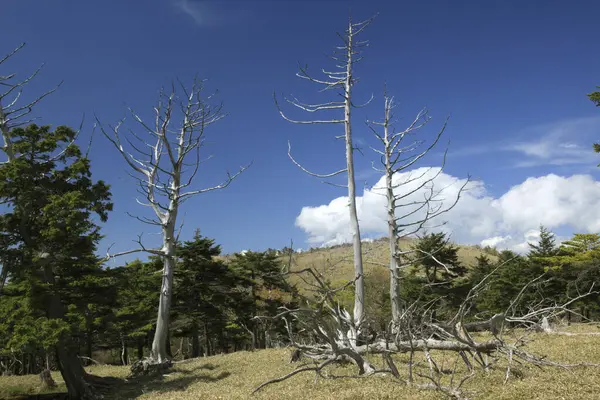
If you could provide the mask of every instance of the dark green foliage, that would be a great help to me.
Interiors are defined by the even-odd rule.
[[[543,226],[540,226],[540,239],[537,244],[529,243],[530,252],[529,253],[529,257],[531,258],[550,257],[556,254],[557,248],[554,237],[553,233]]]
[[[113,334],[110,340],[113,347],[125,346],[135,346],[138,350],[137,358],[141,358],[149,336],[154,329],[154,322],[156,318],[156,307],[158,300],[161,282],[161,272],[163,265],[160,257],[152,256],[148,262],[143,262],[136,260],[124,266],[108,270],[113,279],[114,285],[117,289],[115,310],[111,328]]]
[[[433,284],[463,276],[467,271],[465,267],[461,265],[458,259],[458,248],[449,243],[449,239],[447,238],[445,233],[439,233],[427,234],[421,237],[417,243],[413,248],[415,251],[413,258],[415,265],[422,269],[425,274],[428,283]]]
[[[484,289],[475,301],[474,308],[481,318],[490,317],[495,314],[506,312],[512,302],[519,294],[522,288],[544,273],[543,269],[538,265],[531,263],[528,259],[513,252],[505,250],[501,252],[497,262],[493,263],[486,257],[479,257],[469,277],[469,287],[473,287],[481,282],[483,278],[491,274],[485,284]],[[517,312],[522,312],[530,305],[539,300],[539,285],[533,285],[522,293],[522,300],[515,305]]]
[[[418,300],[433,305],[432,310],[433,319],[441,318],[448,315],[468,289],[463,278],[468,270],[458,261],[458,248],[450,243],[444,232],[423,235],[413,247],[413,254],[411,258],[413,268],[402,277],[401,296],[405,303],[409,304]]]
[[[592,102],[597,106],[595,107],[600,107],[600,91],[596,91],[588,94],[587,95]],[[593,143],[593,148],[596,153],[600,153],[600,143]],[[600,86],[596,88],[600,89]]]
[[[93,216],[105,222],[111,208],[109,187],[103,181],[93,182],[91,178],[90,163],[73,141],[77,133],[68,127],[60,126],[53,131],[47,126],[28,125],[11,131],[11,139],[16,157],[0,166],[0,201],[8,207],[0,217],[0,260],[8,272],[9,283],[6,288],[6,295],[0,299],[1,328],[11,339],[3,344],[5,350],[22,351],[48,350],[62,340],[62,348],[90,336],[81,334],[98,326],[102,309],[110,306],[104,299],[113,297],[94,253],[101,236]],[[67,341],[67,332],[71,335]]]
[[[600,91],[594,91],[596,92],[592,92],[587,95],[592,102],[598,107],[600,107]],[[600,86],[596,88],[600,89]]]
[[[259,316],[273,316],[279,312],[279,307],[292,304],[295,299],[295,289],[290,286],[282,273],[282,265],[275,254],[266,252],[250,252],[243,254],[236,254],[229,266],[234,273],[238,276],[242,283],[240,287],[240,299],[236,311],[239,325],[251,335],[254,348],[267,348],[273,340],[284,340],[286,334],[280,321],[258,320],[252,317]]]
[[[177,250],[178,261],[174,275],[175,283],[172,310],[174,318],[173,328],[179,336],[190,336],[192,341],[192,357],[198,357],[201,352],[199,340],[200,332],[204,337],[204,352],[209,354],[216,346],[223,350],[226,346],[226,331],[230,320],[234,312],[239,296],[235,288],[241,281],[223,261],[215,260],[214,257],[220,255],[221,251],[220,246],[216,245],[213,239],[204,238],[196,231],[193,240],[183,243]],[[211,342],[211,338],[216,338],[215,343]]]

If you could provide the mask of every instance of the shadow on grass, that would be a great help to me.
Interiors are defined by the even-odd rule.
[[[189,370],[175,368],[167,372],[165,375],[139,377],[125,380],[120,378],[110,377],[103,377],[93,376],[91,382],[103,396],[106,400],[118,400],[133,399],[146,393],[153,392],[163,392],[184,391],[192,384],[200,382],[216,382],[228,377],[232,374],[226,370],[215,375],[204,374],[197,372],[202,370],[213,371],[218,368],[212,364],[201,365]],[[67,393],[54,393],[32,394],[16,394],[7,398],[10,400],[68,400]],[[173,374],[178,374],[179,376],[173,379],[166,379]]]
[[[146,393],[153,392],[163,392],[184,391],[192,384],[200,382],[216,382],[231,376],[230,372],[224,371],[214,376],[206,374],[198,374],[193,372],[204,369],[213,370],[217,368],[211,364],[197,367],[192,370],[172,370],[165,375],[177,374],[181,376],[173,379],[167,379],[162,375],[151,377],[141,377],[128,380],[114,386],[110,392],[106,393],[105,399],[122,400],[135,398]]]

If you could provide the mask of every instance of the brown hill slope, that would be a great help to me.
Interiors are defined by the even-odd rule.
[[[352,246],[348,244],[333,247],[314,249],[310,251],[294,254],[293,269],[296,270],[309,267],[313,268],[327,276],[333,282],[353,279],[353,269]],[[369,275],[372,271],[381,269],[386,267],[389,262],[389,249],[387,239],[381,239],[371,242],[363,242],[363,257],[365,275]],[[492,259],[496,258],[488,254],[478,247],[473,246],[457,245],[459,258],[462,264],[469,267],[475,263],[475,259],[479,256],[485,254]],[[406,239],[401,242],[401,248],[406,249],[415,243],[415,239]]]

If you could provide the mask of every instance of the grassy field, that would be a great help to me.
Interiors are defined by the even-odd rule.
[[[124,381],[115,385],[106,399],[267,399],[410,399],[421,400],[446,398],[441,393],[410,388],[388,376],[378,376],[356,379],[315,380],[315,375],[311,372],[298,375],[286,381],[268,386],[255,395],[251,395],[252,390],[262,382],[282,375],[293,370],[296,365],[288,363],[290,349],[271,349],[252,352],[241,352],[191,360],[177,364],[167,376],[152,379]],[[600,367],[580,367],[567,370],[551,367],[541,369],[531,366],[514,364],[514,373],[504,386],[505,364],[501,363],[489,373],[480,372],[463,386],[465,392],[471,399],[496,399],[501,400],[532,399],[600,399]],[[543,334],[534,334],[528,349],[539,354],[547,355],[552,360],[566,363],[587,362],[600,363],[600,336],[563,336]],[[18,399],[20,394],[39,394],[40,381],[36,375],[16,377],[0,377],[0,399]],[[97,375],[125,378],[128,373],[128,367],[104,366],[89,367],[90,372]],[[442,369],[452,367],[455,356],[431,353]],[[579,332],[599,332],[598,327],[589,325],[576,325],[567,330]],[[352,367],[335,367],[335,374],[352,373]],[[398,364],[404,379],[407,372],[405,366]],[[61,382],[60,374],[55,372],[53,376],[57,382]],[[381,366],[381,358],[373,357],[373,362]],[[56,392],[64,391],[64,384],[60,384]],[[406,357],[401,355],[397,359],[406,361]],[[422,355],[418,355],[417,361],[422,361]]]

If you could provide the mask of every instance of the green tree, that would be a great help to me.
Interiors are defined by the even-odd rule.
[[[423,235],[412,248],[413,254],[411,258],[413,267],[403,279],[405,283],[401,296],[405,302],[410,303],[420,297],[423,302],[433,302],[437,305],[431,310],[433,319],[444,316],[451,310],[460,299],[466,287],[464,277],[468,270],[460,262],[458,258],[458,248],[450,243],[444,232]]]
[[[0,201],[10,208],[0,217],[0,251],[3,267],[9,266],[9,277],[11,281],[21,284],[26,288],[32,312],[38,315],[42,312],[50,325],[55,324],[61,327],[54,344],[58,365],[68,390],[70,398],[79,399],[91,396],[91,392],[85,380],[90,380],[77,357],[78,351],[64,323],[71,300],[75,293],[73,285],[80,277],[77,271],[98,263],[94,252],[101,237],[98,226],[92,219],[94,213],[104,222],[111,208],[109,187],[102,180],[95,183],[91,180],[90,162],[73,142],[77,133],[68,127],[60,126],[53,131],[47,126],[39,127],[33,124],[23,128],[15,128],[10,133],[10,140],[15,157],[0,166]]]
[[[588,94],[587,95],[592,102],[597,106],[595,107],[600,107],[600,91],[596,91]],[[597,89],[600,89],[600,86],[598,86]]]
[[[415,265],[423,269],[425,276],[429,284],[435,284],[442,281],[446,281],[466,275],[467,269],[459,262],[458,255],[458,247],[451,244],[445,233],[440,232],[438,233],[426,234],[419,239],[417,243],[413,246],[414,256],[412,257]]]
[[[253,348],[268,348],[273,335],[284,334],[283,326],[280,321],[272,322],[254,319],[255,316],[272,316],[277,313],[280,306],[293,304],[295,300],[295,289],[290,286],[283,276],[281,262],[275,254],[264,252],[254,252],[250,251],[244,254],[235,254],[229,266],[242,282],[240,288],[240,299],[236,308],[237,320],[242,327],[251,335]]]
[[[600,107],[600,91],[595,91],[588,94],[587,95],[592,102],[597,106],[595,107]],[[600,153],[600,143],[593,143],[593,148],[596,153]],[[600,89],[600,85],[596,88]]]
[[[154,328],[155,317],[161,281],[161,271],[163,266],[160,257],[152,256],[147,263],[139,260],[135,260],[122,267],[115,268],[110,270],[117,290],[117,303],[112,328],[121,351],[121,360],[123,364],[127,363],[128,356],[127,351],[130,346],[137,348],[137,358],[141,359],[144,355],[144,349]]]
[[[579,234],[574,234],[573,238],[562,243],[559,249],[560,255],[578,255],[587,253],[589,251],[600,249],[600,234],[581,234],[577,233]]]
[[[530,250],[528,257],[532,258],[549,257],[555,255],[557,251],[557,247],[555,242],[555,238],[553,233],[542,225],[540,225],[540,239],[538,244],[528,243]]]
[[[227,349],[225,334],[226,329],[236,303],[236,293],[234,289],[238,284],[238,279],[223,261],[217,260],[213,257],[220,255],[221,249],[213,239],[203,237],[196,231],[193,240],[185,242],[177,249],[178,262],[174,274],[176,288],[173,301],[173,313],[174,319],[173,328],[179,330],[181,335],[190,337],[192,346],[191,357],[197,357],[201,354],[200,337],[201,329],[205,342],[205,352],[210,355],[216,346],[210,339],[215,338],[218,346],[223,350]]]

